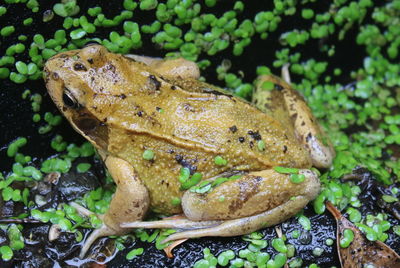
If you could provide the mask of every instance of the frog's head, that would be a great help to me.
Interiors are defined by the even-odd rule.
[[[82,49],[69,51],[60,53],[54,56],[47,61],[44,68],[44,77],[49,94],[58,108],[76,130],[97,147],[104,147],[107,143],[108,138],[104,118],[105,109],[95,103],[95,98],[99,94],[98,89],[101,86],[107,89],[107,83],[104,78],[100,77],[97,71],[105,67],[108,54],[110,54],[103,46],[97,45],[91,45]]]

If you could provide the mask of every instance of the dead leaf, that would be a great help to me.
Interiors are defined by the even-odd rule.
[[[342,268],[361,268],[366,267],[363,265],[371,264],[377,268],[400,268],[400,256],[385,244],[380,241],[369,241],[363,233],[352,223],[348,220],[328,201],[325,205],[335,218],[337,223],[337,248]],[[346,248],[342,248],[338,242],[343,238],[343,233],[345,229],[349,229],[353,231],[354,234],[354,238],[350,245]]]
[[[177,240],[172,242],[170,245],[165,248],[164,247],[164,252],[165,252],[168,258],[172,258],[174,257],[172,253],[172,250],[179,245],[189,239],[180,239],[182,240]]]

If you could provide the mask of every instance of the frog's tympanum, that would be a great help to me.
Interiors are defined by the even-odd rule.
[[[273,76],[260,76],[252,105],[216,87],[198,80],[199,72],[195,64],[182,59],[165,60],[131,55],[112,54],[100,45],[91,45],[81,49],[61,53],[48,60],[45,66],[45,78],[48,91],[54,102],[75,129],[94,145],[117,185],[109,210],[102,217],[104,224],[88,238],[84,247],[83,253],[98,236],[124,234],[131,228],[174,228],[180,231],[168,237],[167,241],[204,236],[237,236],[279,223],[299,212],[309,201],[315,198],[320,189],[319,179],[310,167],[329,168],[335,152],[326,140],[303,98],[286,83]],[[185,218],[148,222],[142,221],[149,209],[164,214],[184,213]],[[293,168],[283,172],[275,167]]]

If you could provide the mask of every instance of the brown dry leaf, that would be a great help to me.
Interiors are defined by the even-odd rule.
[[[177,240],[172,242],[168,247],[164,248],[164,252],[165,252],[168,258],[172,258],[174,257],[172,253],[172,251],[174,248],[187,240],[189,239],[180,239],[182,240]]]
[[[361,268],[366,267],[363,265],[371,264],[377,268],[400,268],[400,256],[385,244],[380,241],[369,241],[361,231],[352,223],[348,220],[328,201],[325,205],[335,218],[337,222],[337,248],[342,268]],[[342,240],[344,229],[351,229],[354,234],[353,242],[346,248],[340,247],[339,241]]]

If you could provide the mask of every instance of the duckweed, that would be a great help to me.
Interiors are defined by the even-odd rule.
[[[343,237],[341,238],[339,243],[341,248],[346,248],[350,245],[354,238],[354,234],[352,230],[350,229],[345,229],[343,232]]]
[[[142,159],[148,160],[149,160],[149,161],[154,159],[155,153],[151,150],[148,149],[144,151],[142,157],[144,158]]]
[[[221,156],[217,156],[214,158],[214,162],[216,165],[223,166],[227,165],[228,161],[222,157]]]
[[[142,248],[136,248],[138,249],[134,249],[128,252],[127,256],[126,254],[126,259],[129,260],[131,260],[137,256],[141,255],[142,253],[143,255],[144,249]]]

